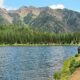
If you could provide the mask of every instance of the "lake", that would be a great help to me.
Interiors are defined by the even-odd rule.
[[[41,46],[43,47],[0,47],[0,80],[48,80],[48,78],[52,78],[50,79],[52,80],[53,73],[61,68],[62,65],[64,60],[70,57],[70,56],[74,56],[77,52],[77,48],[79,47],[75,46],[43,46],[45,47]]]

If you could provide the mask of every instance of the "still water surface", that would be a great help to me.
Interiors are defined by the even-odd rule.
[[[77,47],[75,46],[76,47],[72,46],[48,46],[44,47],[0,47],[0,80],[48,80],[49,76],[51,79],[52,80],[52,76],[55,71],[60,69],[62,64],[64,60],[71,56],[75,55],[77,52]]]

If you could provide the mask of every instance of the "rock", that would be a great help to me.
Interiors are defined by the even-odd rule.
[[[78,52],[80,55],[80,45],[78,48]]]

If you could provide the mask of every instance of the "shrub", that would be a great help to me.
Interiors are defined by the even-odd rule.
[[[80,67],[80,61],[78,61],[72,60],[70,64],[69,68],[71,75],[76,69],[76,68]]]
[[[54,72],[54,79],[56,80],[60,80],[61,74],[60,72],[56,72],[55,74]]]
[[[78,57],[79,55],[80,54],[75,54],[75,57]]]

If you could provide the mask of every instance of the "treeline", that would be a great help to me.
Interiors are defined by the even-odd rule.
[[[70,33],[66,33],[62,34],[64,33],[59,34],[44,32],[42,32],[36,29],[33,29],[27,26],[23,25],[24,26],[20,25],[0,25],[0,44],[16,44],[14,43],[21,44],[28,44],[26,43],[33,44],[53,44],[51,43],[60,44],[72,44],[70,43],[75,44],[79,44],[80,42],[80,32]]]

